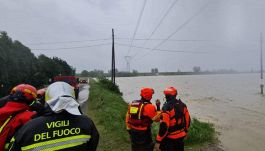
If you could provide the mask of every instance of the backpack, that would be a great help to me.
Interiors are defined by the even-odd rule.
[[[136,126],[141,126],[146,127],[151,126],[149,125],[153,122],[152,121],[149,117],[143,115],[143,113],[145,105],[150,104],[152,103],[148,102],[145,102],[138,100],[137,101],[133,101],[130,105],[128,109],[129,116],[129,120],[128,122],[133,125]]]
[[[29,107],[26,105],[22,103],[14,102],[7,102],[5,106],[1,108],[0,109],[0,150],[3,151],[8,148],[9,143],[11,139],[17,130],[21,127],[27,122],[35,115],[36,115],[36,112],[28,111]]]
[[[185,129],[186,121],[184,115],[184,108],[187,106],[180,100],[176,100],[173,102],[169,102],[165,104],[162,110],[165,111],[171,111],[173,109],[175,113],[175,115],[170,117],[170,121],[171,120],[175,119],[176,120],[176,124],[173,126],[169,127],[168,131],[171,132],[172,132],[183,129],[184,127]],[[181,119],[181,123],[178,123],[178,120]]]

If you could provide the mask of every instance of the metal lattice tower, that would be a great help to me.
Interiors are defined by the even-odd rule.
[[[132,56],[126,56],[124,57],[126,62],[127,67],[127,71],[130,72],[130,62],[132,58]]]

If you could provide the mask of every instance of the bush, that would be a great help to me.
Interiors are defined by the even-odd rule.
[[[98,77],[99,83],[105,88],[117,94],[122,95],[122,92],[120,92],[119,86],[115,84],[113,84],[111,80],[110,80],[105,77]]]
[[[185,142],[188,144],[200,144],[208,142],[210,142],[214,141],[215,137],[215,130],[214,125],[210,123],[202,122],[195,118],[193,118],[189,131],[188,136],[188,138]]]

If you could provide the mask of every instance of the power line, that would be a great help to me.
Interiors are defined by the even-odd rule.
[[[89,45],[85,46],[73,47],[68,47],[54,48],[34,48],[30,50],[59,50],[70,49],[74,49],[85,48],[98,46],[109,45],[112,43],[104,43],[102,44]]]
[[[198,39],[169,39],[166,41],[173,41],[188,42],[205,42],[203,41],[208,42],[225,42],[230,41],[232,40],[222,39],[210,39],[212,40],[206,39],[200,39],[202,40]],[[142,41],[146,40],[153,41],[162,41],[166,39],[167,38],[153,38],[149,39],[145,38],[134,38],[134,41]],[[255,39],[245,40],[247,39],[243,39],[239,40],[233,40],[234,43],[234,41],[237,42],[257,42],[257,40]],[[126,40],[130,41],[132,39],[130,38],[122,37],[118,37],[118,39],[116,36],[115,40]]]
[[[97,39],[83,40],[79,40],[67,41],[63,41],[51,42],[47,42],[33,43],[29,43],[27,44],[26,42],[26,45],[39,45],[54,44],[68,43],[72,43],[87,42],[98,41],[102,41],[111,40],[111,38],[106,38],[102,39]]]
[[[94,42],[111,40],[111,38],[107,38],[103,39],[94,39],[86,40],[70,41],[64,41],[52,42],[48,42],[32,43],[27,43],[24,45],[33,45],[31,46],[35,45],[33,46],[38,45],[43,45],[58,44],[73,43],[88,42],[92,42],[92,41]],[[183,39],[185,40],[174,39],[170,39],[167,41],[177,41],[186,42],[207,41],[211,41],[209,40],[187,40]],[[135,38],[134,41],[141,41],[146,40],[148,39],[140,38]],[[165,39],[157,38],[155,39],[149,39],[147,40],[156,41],[160,41]],[[131,40],[130,38],[114,38],[116,39]]]
[[[169,39],[166,41],[173,41],[188,42],[202,42],[206,41],[204,42],[211,41],[215,41],[213,40],[203,40],[189,39]],[[134,41],[143,41],[147,40],[152,41],[162,41],[166,39],[164,38],[156,38],[152,39],[144,38],[135,38]],[[129,41],[132,39],[128,38],[114,38],[117,40],[129,40]]]
[[[130,45],[134,44],[133,43],[133,41],[135,37],[137,31],[142,17],[145,7],[147,0],[144,0],[144,4],[143,5],[138,19],[134,32],[133,37],[131,41],[131,44]],[[131,47],[129,47],[129,49],[127,53],[128,56],[131,50]]]
[[[241,50],[243,49],[237,50],[221,51],[211,51],[213,50],[209,51],[185,51],[181,50],[165,49],[161,49],[157,48],[155,49],[147,47],[136,46],[132,46],[132,47],[140,49],[152,50],[157,51],[165,52],[180,53],[185,53],[200,54],[207,54],[214,53],[212,54],[221,53],[238,53],[236,54],[241,53],[252,53],[252,51],[251,50],[243,51]],[[129,45],[128,44],[116,43],[115,44],[119,46],[129,47]]]
[[[165,49],[161,49],[155,48],[157,49],[152,48],[137,46],[131,46],[126,44],[116,43],[114,43],[120,46],[131,47],[142,49],[151,50],[164,52],[179,53],[185,53],[200,54],[204,54],[209,52],[204,52],[202,51],[198,52],[194,51],[181,51],[177,50]]]
[[[145,41],[143,45],[145,46],[145,45],[148,41],[150,39],[160,26],[169,13],[175,5],[176,4],[178,0],[177,0],[173,1],[173,2],[170,6],[166,12],[160,20],[156,27],[154,29],[149,36]]]
[[[208,6],[210,1],[207,2],[209,3],[207,3],[200,8],[196,13],[189,18],[182,24],[173,32],[165,39],[162,41],[151,50],[145,54],[141,57],[139,58],[142,58],[149,54],[151,52],[155,49],[156,49],[166,42],[167,41],[172,37],[183,28],[189,23],[197,16]],[[134,58],[136,55],[133,56],[133,57]]]

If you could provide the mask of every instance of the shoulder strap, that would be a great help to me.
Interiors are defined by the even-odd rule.
[[[176,104],[174,106],[175,113],[174,117],[171,118],[175,118],[175,119],[177,123],[180,118],[181,118],[182,121],[180,125],[178,126],[182,126],[181,127],[185,125],[186,122],[184,116],[184,109],[186,105],[180,100],[178,100]]]

